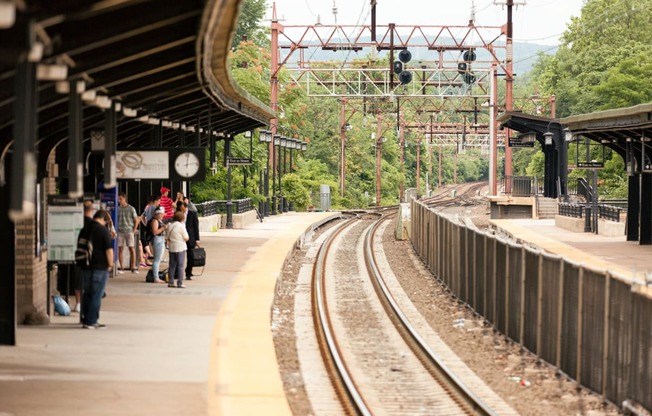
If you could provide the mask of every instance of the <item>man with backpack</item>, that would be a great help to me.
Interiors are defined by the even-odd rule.
[[[109,273],[114,266],[113,244],[111,234],[106,226],[110,220],[110,214],[104,210],[98,210],[93,217],[93,221],[87,223],[81,231],[78,240],[76,255],[77,263],[82,269],[83,285],[82,312],[82,324],[85,329],[100,329],[106,326],[98,322],[101,303]]]

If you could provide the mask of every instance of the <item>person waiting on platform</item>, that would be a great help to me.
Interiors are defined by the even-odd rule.
[[[174,201],[175,205],[177,208],[178,211],[178,206],[179,202],[184,202],[184,197],[183,193],[179,191],[179,192],[176,193],[176,197]]]
[[[168,225],[163,223],[163,218],[165,214],[165,210],[162,206],[156,209],[154,218],[150,222],[150,229],[153,236],[152,242],[154,257],[151,270],[153,274],[155,283],[165,283],[165,281],[158,278],[159,274],[160,265],[165,249],[165,232]]]
[[[110,270],[115,266],[113,262],[114,256],[112,239],[108,229],[106,226],[110,220],[110,216],[108,212],[104,210],[98,210],[93,217],[93,221],[89,222],[80,232],[80,239],[83,238],[91,242],[93,249],[90,258],[90,264],[82,269],[83,283],[82,314],[83,328],[88,329],[104,328],[106,326],[98,322],[101,304]]]
[[[186,248],[186,242],[189,238],[186,228],[183,222],[185,218],[183,211],[177,211],[173,217],[173,221],[168,227],[166,234],[166,238],[169,248],[169,263],[170,265],[168,283],[168,287],[175,287],[175,277],[177,281],[176,287],[181,288],[186,288],[183,284],[185,260]]]
[[[185,213],[186,217],[185,225],[189,235],[189,239],[187,242],[188,253],[185,272],[186,280],[192,280],[192,273],[194,265],[192,256],[190,250],[196,247],[200,247],[200,240],[199,225],[198,214],[196,210],[194,211],[190,209],[190,201],[186,198],[187,209]]]
[[[76,303],[74,311],[81,314],[81,301],[82,303],[81,291],[83,287],[83,272],[79,267],[75,267],[75,279],[74,288]],[[93,200],[85,199],[83,202],[84,224],[84,227],[93,222],[93,218],[95,211]]]
[[[123,248],[127,245],[129,252],[130,269],[132,273],[138,273],[136,266],[135,241],[135,235],[139,222],[137,213],[134,207],[127,202],[127,198],[125,192],[120,192],[118,198],[119,205],[118,210],[118,258],[120,266],[118,274],[124,273],[123,260]]]
[[[161,195],[160,200],[160,207],[163,207],[165,211],[165,214],[163,218],[163,222],[166,223],[171,222],[175,211],[175,204],[173,200],[168,196],[170,189],[166,187],[162,187],[160,190]]]
[[[150,266],[146,260],[153,259],[153,254],[150,245],[151,236],[150,236],[148,224],[154,216],[155,210],[159,207],[160,201],[160,196],[151,195],[148,202],[142,213],[140,220],[143,225],[140,236],[144,251],[143,252],[143,257],[141,266],[144,267]]]

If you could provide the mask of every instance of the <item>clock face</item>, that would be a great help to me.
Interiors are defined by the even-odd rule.
[[[184,152],[179,155],[175,160],[174,166],[175,170],[181,177],[188,178],[195,176],[199,170],[200,166],[200,162],[195,154],[191,152]]]

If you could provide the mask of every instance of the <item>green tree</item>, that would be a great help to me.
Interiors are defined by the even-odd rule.
[[[304,186],[299,176],[293,173],[291,174],[287,174],[282,177],[282,183],[283,195],[289,202],[293,203],[296,210],[299,211],[304,211],[310,203],[310,193]]]
[[[266,6],[266,0],[244,0],[242,3],[235,34],[233,38],[233,44],[236,45],[244,41],[252,41],[257,45],[261,47],[268,47],[269,42],[266,36],[266,29],[261,25],[265,14]]]

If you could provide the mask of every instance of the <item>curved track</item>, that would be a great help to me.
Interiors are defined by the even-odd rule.
[[[374,253],[374,240],[381,224],[397,214],[364,213],[356,212],[354,217],[340,224],[324,242],[318,254],[313,272],[312,313],[323,358],[343,407],[348,414],[370,415],[375,414],[472,414],[491,415],[497,414],[459,380],[446,366],[435,351],[425,342],[400,309],[384,279]],[[366,328],[364,336],[357,334],[346,326]],[[343,255],[351,256],[351,251],[355,251],[357,260],[337,259]],[[348,286],[337,290],[337,280],[348,280]],[[356,297],[355,302],[339,298]],[[356,284],[367,288],[357,289],[350,284]],[[439,198],[436,202],[444,202],[446,198]],[[378,374],[385,375],[384,379],[378,379]],[[346,323],[352,320],[357,324]]]

